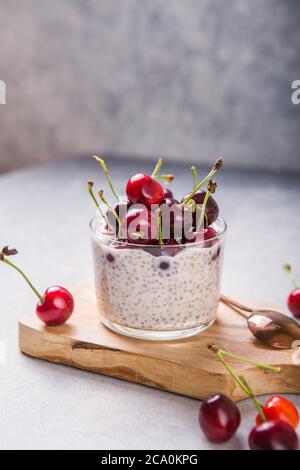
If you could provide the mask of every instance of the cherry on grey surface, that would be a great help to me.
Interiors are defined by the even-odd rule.
[[[242,424],[236,436],[227,443],[218,446],[207,441],[198,427],[199,401],[148,388],[123,381],[29,358],[18,352],[17,322],[23,311],[35,307],[36,300],[21,278],[6,265],[0,264],[1,323],[0,336],[1,355],[0,360],[1,385],[0,390],[0,448],[117,449],[147,448],[152,449],[247,449],[247,434],[253,425],[256,412],[250,400],[241,401]],[[4,247],[8,243],[19,248],[19,254],[15,259],[41,291],[50,285],[60,284],[68,288],[79,281],[93,278],[88,222],[95,212],[85,188],[87,179],[92,179],[109,194],[109,189],[99,167],[87,157],[48,166],[31,168],[0,176],[0,241]],[[225,252],[222,292],[245,299],[269,300],[284,307],[291,286],[282,265],[289,261],[295,269],[295,275],[300,281],[300,255],[299,244],[300,222],[300,186],[299,176],[236,171],[227,170],[225,165],[218,176],[219,186],[216,195],[223,216],[229,224]],[[118,190],[123,192],[127,178],[137,171],[151,171],[155,163],[110,159],[108,163]],[[166,171],[175,173],[174,192],[177,197],[191,190],[192,180],[188,165],[166,165]],[[300,396],[291,396],[292,400],[300,408]],[[266,362],[272,362],[272,351],[266,357]],[[207,169],[201,168],[199,173],[204,175]]]

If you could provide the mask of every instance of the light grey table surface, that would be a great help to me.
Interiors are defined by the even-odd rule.
[[[247,435],[253,424],[255,411],[250,400],[239,403],[243,419],[240,429],[232,440],[222,445],[213,445],[206,440],[198,426],[199,401],[171,394],[119,380],[29,358],[18,352],[18,319],[28,306],[34,308],[35,299],[20,277],[5,265],[0,265],[1,322],[0,335],[0,372],[1,376],[0,399],[0,449],[79,449],[247,449]],[[56,283],[69,287],[78,281],[92,279],[92,265],[89,241],[88,223],[94,210],[84,188],[86,180],[92,178],[107,189],[99,168],[87,158],[41,167],[32,168],[0,176],[0,244],[16,246],[20,252],[15,261],[23,267],[40,290]],[[295,265],[295,273],[300,281],[300,255],[299,244],[300,222],[300,178],[296,175],[271,175],[225,169],[218,178],[220,183],[217,197],[223,215],[229,226],[226,247],[223,280],[223,292],[237,296],[271,301],[284,306],[291,286],[282,268],[284,261]],[[111,162],[111,172],[118,188],[123,189],[127,178],[135,171],[150,171],[151,164],[116,160]],[[168,171],[175,171],[178,177],[173,186],[176,194],[184,193],[192,186],[189,168],[184,166],[172,167],[168,165]],[[300,407],[300,397],[291,396],[295,403]]]

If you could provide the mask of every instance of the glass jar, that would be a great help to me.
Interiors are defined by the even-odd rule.
[[[223,252],[226,224],[220,217],[211,225],[217,234],[214,238],[178,245],[141,245],[123,242],[103,233],[103,220],[97,215],[90,223],[94,264],[96,296],[101,321],[110,329],[121,334],[141,339],[164,340],[172,340],[181,339],[195,335],[204,330],[215,321],[220,293]]]

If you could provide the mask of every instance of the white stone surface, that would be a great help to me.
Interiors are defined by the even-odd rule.
[[[22,280],[8,266],[0,265],[1,324],[0,331],[1,351],[6,350],[0,361],[0,449],[7,449],[191,449],[247,449],[247,434],[254,423],[255,411],[249,399],[239,404],[243,418],[242,425],[235,437],[225,445],[215,445],[208,442],[201,433],[197,420],[199,401],[136,385],[123,381],[29,358],[18,352],[17,322],[24,309],[34,308],[35,299]],[[103,185],[103,178],[94,163],[86,159],[55,165],[24,170],[0,177],[0,243],[14,245],[19,249],[18,262],[41,290],[56,283],[69,287],[80,280],[92,278],[92,263],[89,241],[88,222],[94,212],[85,189],[85,180],[92,178]],[[295,273],[300,280],[300,258],[299,245],[300,219],[299,177],[277,176],[253,173],[229,172],[225,168],[219,179],[218,199],[222,213],[229,225],[225,254],[223,292],[238,296],[267,300],[284,305],[290,288],[289,282],[281,266],[287,261],[295,265]],[[150,165],[146,164],[115,161],[113,165],[112,175],[119,188],[123,188],[127,178],[136,170],[150,170]],[[192,183],[188,168],[171,168],[179,177],[173,186],[178,195],[187,192]],[[291,396],[300,409],[300,396]]]

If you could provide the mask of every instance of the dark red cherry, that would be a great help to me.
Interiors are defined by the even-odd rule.
[[[169,240],[165,240],[164,243],[161,247],[161,255],[166,256],[170,256],[172,257],[176,255],[182,248],[178,242],[174,239],[167,239]]]
[[[164,198],[164,194],[163,187],[154,179],[150,176],[143,173],[139,173],[131,177],[127,183],[126,190],[127,196],[129,200],[133,203],[138,203],[146,205],[149,209],[153,205],[161,204]]]
[[[176,201],[168,199],[159,207],[161,208],[162,220],[163,237],[165,240],[172,239],[179,239],[183,238],[185,234],[192,228],[193,220],[193,215],[190,207],[182,206]]]
[[[240,412],[236,404],[231,399],[224,395],[220,394],[216,394],[204,401],[200,408],[199,415],[199,424],[208,439],[215,442],[222,442],[226,441],[232,437],[240,425],[241,417]]]
[[[179,244],[175,239],[167,239],[169,240],[164,240],[164,244],[163,245],[159,245],[159,244],[149,247],[145,247],[144,250],[156,257],[163,256],[168,256],[172,257],[176,255],[184,246]]]
[[[291,312],[296,318],[300,318],[300,288],[296,288],[289,294],[288,301],[288,307]]]
[[[164,195],[164,199],[174,199],[174,196],[172,191],[168,188],[163,188]]]
[[[131,207],[132,203],[128,201],[120,201],[114,206],[114,210],[121,219],[122,220],[126,214],[129,208]],[[118,225],[119,225],[113,212],[109,209],[107,211],[107,218],[109,226],[114,232],[115,233],[117,233],[118,229]]]
[[[275,420],[270,420],[257,425],[251,430],[249,437],[249,447],[253,450],[297,450],[299,445],[297,434],[292,426],[285,421]]]
[[[165,198],[162,203],[161,206],[165,205],[169,207],[170,207],[174,204],[179,204],[179,203],[176,199],[172,198]]]
[[[74,307],[74,300],[72,295],[69,291],[62,287],[58,286],[54,286],[48,288],[45,292],[43,298],[38,303],[36,307],[36,311],[37,315],[46,325],[51,326],[55,326],[60,325],[67,321],[71,315],[73,311]]]
[[[109,225],[107,224],[105,224],[102,230],[102,234],[105,235],[110,236],[114,233],[113,232]]]
[[[122,221],[123,231],[122,235],[129,243],[142,244],[154,244],[157,242],[158,236],[157,226],[155,214],[145,208],[136,206],[132,206],[128,211],[126,215]]]
[[[208,227],[203,230],[204,234],[204,239],[207,240],[211,239],[217,236],[217,234],[213,228],[209,227]]]
[[[219,214],[219,208],[217,203],[214,198],[210,196],[207,203],[205,212],[207,216],[207,224],[208,226],[212,224],[218,218]],[[192,198],[196,203],[198,205],[202,205],[206,194],[206,192],[201,190],[195,194]],[[198,217],[199,219],[201,212],[201,208],[199,207],[198,206],[197,211],[194,212],[193,217],[193,222],[194,228]],[[182,203],[189,195],[188,193],[182,200]]]
[[[206,242],[202,245],[205,247],[210,247],[216,242],[214,241],[215,240],[209,241],[217,236],[217,234],[214,229],[210,228],[212,227],[208,227],[204,229],[203,229],[198,232],[190,232],[186,235],[185,242],[185,243]]]

